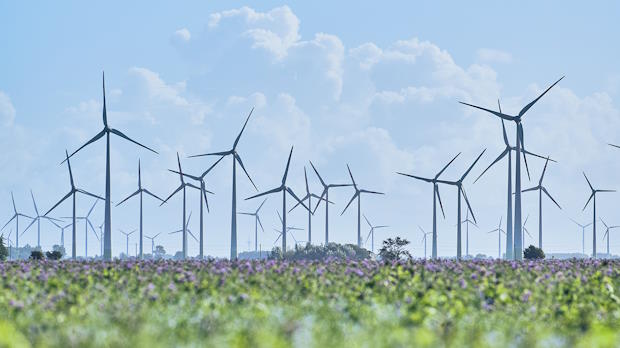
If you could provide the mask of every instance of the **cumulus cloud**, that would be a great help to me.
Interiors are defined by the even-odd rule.
[[[172,37],[172,41],[177,44],[188,42],[191,38],[191,34],[190,32],[187,28],[183,28],[178,30],[177,30],[173,33]]]
[[[485,63],[511,63],[513,59],[511,54],[507,52],[500,50],[488,48],[482,48],[477,51],[476,55],[478,61]]]
[[[13,125],[16,113],[16,111],[8,95],[1,91],[0,92],[0,119],[5,127],[9,127]]]

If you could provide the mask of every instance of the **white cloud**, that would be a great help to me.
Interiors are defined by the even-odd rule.
[[[495,63],[493,62],[502,63],[511,63],[513,59],[512,55],[507,52],[495,49],[486,48],[482,48],[477,51],[476,56],[477,54],[477,60],[484,63]]]
[[[191,35],[190,31],[186,28],[181,28],[183,29],[176,30],[172,36],[172,40],[173,42],[178,44],[187,42],[191,39]]]
[[[13,125],[16,114],[16,111],[8,95],[1,91],[0,92],[0,119],[5,127],[9,127]]]

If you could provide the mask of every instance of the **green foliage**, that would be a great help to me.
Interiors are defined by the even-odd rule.
[[[32,250],[30,256],[30,260],[42,260],[44,256],[43,252],[39,250]]]
[[[0,236],[0,261],[3,261],[7,259],[8,255],[8,250],[5,245],[4,242],[4,237],[2,236]]]
[[[154,254],[154,258],[163,258],[166,254],[166,252],[163,246],[162,245],[158,245],[155,247]]]
[[[54,250],[52,251],[48,251],[45,253],[48,260],[60,260],[63,256],[63,254],[58,250]]]
[[[363,260],[371,258],[371,253],[367,250],[352,244],[346,244],[328,243],[326,246],[307,244],[303,246],[296,245],[293,250],[289,250],[283,255],[281,250],[279,247],[275,247],[268,258],[272,259],[301,260],[316,260],[316,261],[329,259],[346,260]]]
[[[524,251],[524,258],[528,260],[544,259],[545,255],[543,250],[532,245],[531,245],[526,249]]]
[[[56,251],[60,253],[61,254],[61,258],[66,255],[66,251],[64,246],[60,245],[53,245],[52,250],[52,251]]]
[[[383,246],[379,251],[379,255],[381,259],[387,262],[390,262],[402,260],[408,260],[412,258],[409,252],[405,248],[410,242],[405,239],[401,239],[400,237],[396,237],[395,239],[389,238],[383,242]]]

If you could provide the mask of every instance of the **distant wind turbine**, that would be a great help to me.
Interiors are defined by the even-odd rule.
[[[15,247],[17,250],[19,247],[19,218],[22,217],[32,219],[30,220],[34,219],[33,217],[20,213],[17,211],[14,199],[13,193],[11,190],[11,197],[14,210],[14,214],[4,226],[0,230],[4,230],[9,223],[14,220],[16,221],[16,230],[15,228],[16,233],[15,238],[16,238]]]
[[[30,192],[33,203],[36,216],[34,218],[31,222],[21,234],[22,236],[36,221],[37,225],[37,246],[40,250],[41,247],[40,238],[40,223],[42,219],[44,219],[52,223],[57,222],[61,222],[60,220],[53,218],[45,216],[40,215],[37,206],[32,190]]]
[[[485,152],[485,148],[460,178],[456,181],[437,180],[437,182],[449,185],[457,186],[457,251],[456,255],[458,260],[460,260],[462,256],[462,246],[461,227],[461,223],[460,225],[462,211],[461,206],[461,196],[464,198],[467,205],[467,211],[471,213],[475,223],[476,219],[467,196],[463,187],[463,182],[464,180]]]
[[[419,226],[418,226],[423,235],[422,241],[424,245],[424,259],[427,259],[427,237],[430,233],[432,236],[432,232],[426,232]]]
[[[282,193],[282,231],[287,231],[286,219],[287,215],[286,196],[287,192],[290,195],[305,208],[309,209],[299,198],[290,187],[286,186],[286,182],[291,159],[293,151],[293,147],[291,147],[286,166],[281,182],[280,186],[247,198],[245,199],[248,200],[267,195],[280,192]],[[285,252],[286,250],[286,233],[282,233],[282,251]]]
[[[62,198],[51,208],[44,214],[46,216],[69,197],[72,197],[73,206],[72,211],[72,258],[76,260],[76,194],[79,193],[98,199],[105,200],[101,197],[81,189],[76,188],[73,178],[69,159],[70,157],[66,151],[66,158],[65,160],[67,163],[70,179],[71,190]]]
[[[531,234],[530,234],[528,229],[527,229],[526,225],[529,219],[529,214],[528,214],[525,219],[522,226],[523,233],[522,234],[522,244],[525,248],[525,237],[526,233],[532,240],[533,238]]]
[[[190,223],[192,213],[190,212],[186,223],[184,227],[184,229],[177,230],[172,232],[169,232],[169,234],[174,234],[183,232],[183,233],[187,232],[198,244],[199,241],[189,228],[189,221]],[[186,258],[186,256],[183,257]]]
[[[297,240],[291,231],[301,231],[304,229],[295,227],[289,226],[286,229],[287,234],[290,234],[294,241],[297,246],[298,241]],[[275,231],[279,234],[277,239],[274,241],[274,245],[276,244],[281,237],[286,238],[286,234],[284,234],[279,230],[274,228]],[[283,219],[279,212],[277,211],[276,211],[279,218],[282,224],[284,225]],[[284,253],[285,249],[283,249]]]
[[[239,141],[254,109],[252,108],[241,130],[235,140],[231,149],[227,151],[203,154],[191,156],[189,157],[212,156],[221,156],[223,157],[231,155],[233,158],[232,190],[232,202],[231,225],[231,253],[230,259],[232,260],[237,258],[237,225],[236,221],[237,217],[236,200],[236,163],[238,162],[253,186],[258,191],[256,186],[249,175],[236,149]]]
[[[111,191],[110,144],[110,134],[114,134],[156,154],[159,154],[154,150],[133,140],[117,129],[111,128],[108,125],[106,106],[105,87],[105,76],[103,73],[103,129],[91,139],[72,153],[69,158],[73,156],[83,148],[105,136],[106,138],[106,182],[105,205],[104,243],[104,249],[103,260],[112,260],[111,239]]]
[[[607,238],[606,239],[607,245],[607,258],[609,258],[611,257],[610,250],[610,240],[609,236],[610,234],[610,230],[618,228],[620,228],[620,226],[618,225],[609,226],[604,222],[602,218],[601,217],[601,222],[602,222],[606,229],[604,236],[603,234],[603,239]]]
[[[128,233],[120,229],[119,230],[120,232],[126,236],[126,257],[129,258],[129,236],[137,231],[135,229],[132,231]]]
[[[563,76],[554,83],[535,99],[522,108],[517,115],[510,115],[500,112],[495,111],[478,106],[462,102],[459,103],[491,113],[496,116],[508,121],[514,121],[516,125],[516,159],[515,198],[514,221],[514,226],[515,238],[514,249],[515,253],[514,258],[521,261],[523,257],[522,251],[523,251],[521,231],[522,232],[521,224],[522,226],[521,187],[521,169],[520,165],[522,148],[524,147],[524,142],[523,129],[521,121],[526,112],[552,88],[564,78]]]
[[[76,216],[76,219],[80,220],[84,220],[85,224],[85,258],[89,257],[88,256],[88,227],[90,226],[93,233],[99,241],[101,239],[100,238],[97,234],[94,228],[90,219],[89,220],[90,215],[94,209],[99,199],[95,199],[95,200],[92,206],[88,212],[85,216]],[[72,217],[70,217],[61,217],[64,219],[68,219]]]
[[[583,210],[585,210],[591,200],[593,201],[593,220],[592,224],[593,228],[593,250],[592,257],[596,258],[596,201],[596,194],[599,193],[612,192],[616,192],[616,190],[600,189],[595,189],[592,185],[584,172],[583,174],[587,182],[589,187],[591,190],[591,194],[588,200],[584,206]]]
[[[72,224],[73,223],[69,223],[64,226],[62,226],[53,221],[51,221],[56,227],[60,229],[61,233],[60,245],[64,248],[65,246],[64,237],[64,233],[65,229],[71,226]]]
[[[341,215],[345,214],[344,213],[355,199],[357,198],[357,245],[360,249],[362,247],[361,226],[361,198],[362,194],[373,194],[382,195],[385,193],[380,192],[363,189],[358,188],[350,169],[349,165],[347,163],[347,167],[352,183],[352,185],[355,191],[353,195],[348,203],[342,212]]]
[[[365,244],[367,244],[369,238],[371,238],[371,252],[375,253],[374,252],[374,233],[376,229],[386,228],[390,226],[384,225],[372,225],[371,223],[365,215],[363,215],[364,218],[370,228]]]
[[[552,200],[559,209],[562,209],[555,199],[551,196],[547,189],[542,184],[546,170],[549,161],[549,157],[547,159],[537,186],[523,190],[522,192],[534,191],[538,191],[539,195],[539,239],[538,248],[542,249],[542,235],[543,227],[542,229],[543,224],[542,223],[543,219],[542,208],[542,193],[544,192],[548,198]]]
[[[502,218],[500,218],[500,222],[499,223],[498,228],[488,232],[489,233],[491,233],[498,232],[498,259],[501,259],[501,233],[506,233],[502,228],[501,226]],[[522,241],[518,241],[521,242],[522,244]]]
[[[313,213],[315,212],[321,202],[321,201],[325,201],[325,245],[329,244],[329,188],[343,187],[352,186],[349,184],[327,184],[323,179],[318,172],[316,168],[310,160],[310,163],[314,171],[323,187],[323,190],[317,203],[313,211]]]
[[[470,224],[477,228],[479,228],[478,227],[477,223],[469,219],[469,210],[466,210],[466,219],[461,222],[461,224],[466,224],[466,256],[469,256],[469,228]]]
[[[263,201],[255,211],[251,213],[249,212],[243,212],[237,213],[243,215],[253,216],[255,221],[255,240],[254,238],[255,244],[255,252],[259,251],[258,250],[258,227],[260,226],[261,229],[264,233],[264,230],[259,214],[260,211],[267,199],[264,199]]]
[[[585,225],[581,224],[575,220],[571,218],[569,219],[579,226],[582,230],[582,254],[586,255],[585,254],[585,228],[593,224],[591,223],[589,223]]]
[[[164,201],[159,197],[148,190],[142,187],[141,180],[141,170],[140,161],[139,159],[138,168],[138,188],[135,192],[131,194],[116,205],[119,206],[126,201],[135,196],[139,194],[139,246],[140,251],[139,258],[142,259],[143,257],[143,192],[150,196],[162,202]]]
[[[153,236],[149,236],[145,235],[146,238],[151,240],[151,255],[154,259],[154,240],[163,232],[160,232]]]
[[[305,182],[306,194],[302,199],[301,197],[301,202],[305,202],[307,199],[307,205],[309,209],[307,210],[308,214],[308,243],[312,243],[312,217],[314,214],[314,210],[311,210],[312,204],[312,198],[317,198],[320,202],[323,198],[315,194],[310,192],[307,175],[306,168],[304,165],[304,174]],[[301,204],[297,203],[288,211],[290,212]],[[331,202],[326,202],[326,204],[334,204]],[[317,205],[318,207],[318,202]]]
[[[397,172],[397,174],[409,177],[429,183],[433,183],[433,217],[432,248],[432,258],[435,259],[437,258],[437,233],[436,210],[436,203],[439,199],[440,207],[445,220],[445,215],[439,192],[438,179],[440,176],[460,154],[459,153],[451,159],[435,176],[434,178],[428,178]]]

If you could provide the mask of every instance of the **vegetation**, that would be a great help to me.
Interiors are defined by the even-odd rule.
[[[402,239],[399,237],[394,238],[396,239],[388,238],[387,240],[383,241],[383,245],[379,252],[379,255],[381,259],[388,262],[392,262],[402,260],[410,260],[412,257],[408,251],[404,248],[410,243],[407,239]]]
[[[531,245],[526,249],[524,251],[524,258],[528,260],[544,259],[545,258],[545,254],[543,250],[532,245]]]
[[[0,236],[0,261],[3,261],[7,259],[8,255],[8,250],[5,245],[4,242],[4,237],[2,236]]]
[[[296,245],[293,250],[288,250],[283,256],[281,249],[277,247],[273,249],[269,257],[271,259],[302,260],[324,260],[328,259],[339,260],[354,260],[358,261],[368,259],[371,257],[371,252],[352,244],[345,244],[329,243],[326,245],[315,245],[307,244],[303,246]]]
[[[33,250],[31,251],[30,260],[42,260],[44,256],[43,252],[40,250]]]
[[[297,261],[275,260],[229,262],[214,260],[178,262],[172,260],[95,262],[91,261],[21,261],[0,263],[0,346],[25,346],[68,347],[168,347],[191,346],[224,347],[438,347],[538,347],[542,346],[611,347],[620,345],[620,261],[587,260],[507,261],[414,261],[387,263],[369,260],[357,261]]]
[[[53,251],[47,251],[46,254],[47,259],[52,260],[60,260],[63,256],[63,255],[59,250],[55,250]]]

